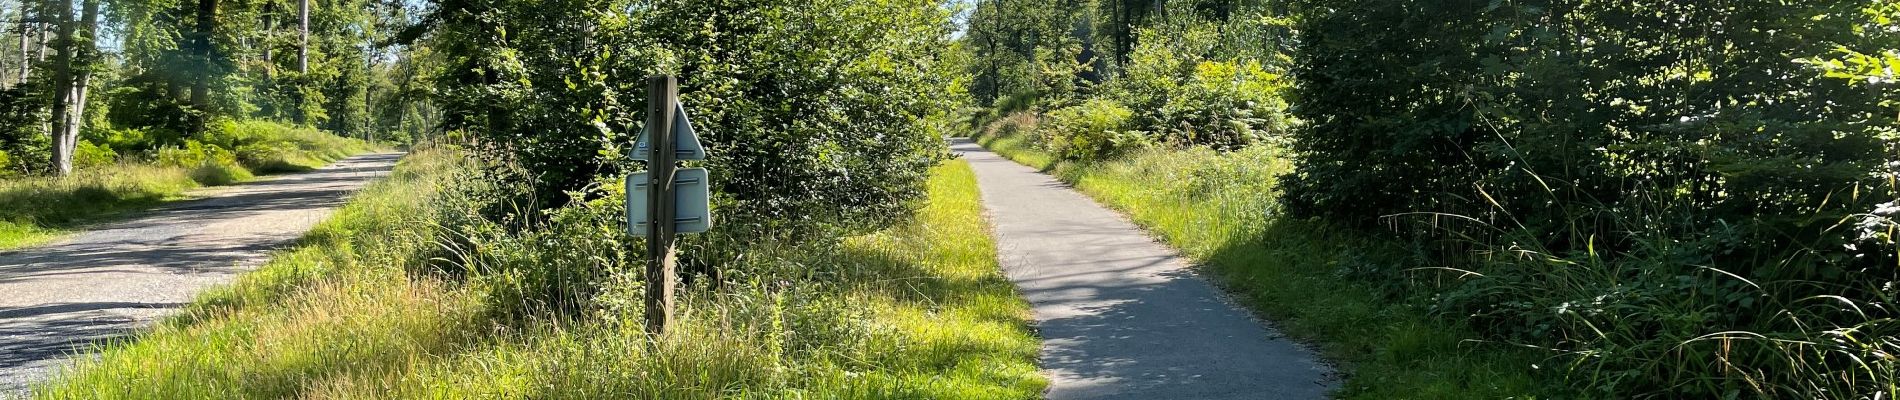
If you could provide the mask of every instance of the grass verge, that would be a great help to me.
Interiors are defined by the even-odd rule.
[[[1357,272],[1380,270],[1363,266],[1400,253],[1391,244],[1329,228],[1318,222],[1283,219],[1276,210],[1277,177],[1292,168],[1280,151],[1263,145],[1226,153],[1199,148],[1183,150],[1147,149],[1108,161],[1090,163],[1064,162],[1032,146],[1023,133],[980,136],[980,144],[1014,161],[1049,172],[1094,198],[1118,210],[1204,266],[1203,270],[1252,308],[1267,316],[1292,336],[1317,345],[1347,376],[1339,397],[1353,399],[1422,399],[1533,398],[1547,393],[1546,377],[1530,372],[1541,359],[1532,353],[1504,345],[1471,340],[1479,336],[1452,323],[1431,318],[1425,310],[1405,304],[1392,277],[1365,277]]]
[[[66,177],[28,177],[0,179],[0,250],[43,244],[84,225],[113,219],[130,212],[148,209],[163,203],[184,198],[189,190],[197,187],[235,184],[254,179],[254,173],[280,173],[308,171],[351,155],[377,150],[374,145],[306,128],[291,128],[267,122],[253,122],[240,125],[253,127],[245,140],[231,140],[239,150],[234,154],[216,147],[198,145],[190,149],[165,149],[159,151],[161,159],[174,159],[169,163],[124,162],[81,169]],[[188,159],[181,163],[175,159]]]
[[[587,311],[546,315],[520,312],[525,305],[510,296],[523,270],[487,265],[470,267],[463,277],[438,271],[442,235],[451,231],[441,190],[468,176],[467,163],[450,154],[430,150],[406,158],[392,179],[372,185],[291,250],[227,288],[207,293],[183,314],[128,342],[110,345],[37,390],[39,398],[862,398],[1033,399],[1045,385],[1035,366],[1037,342],[1027,328],[1027,307],[998,269],[971,171],[959,160],[933,170],[929,201],[912,222],[824,246],[757,244],[745,268],[784,271],[727,288],[684,291],[678,329],[656,338],[641,331],[638,264],[610,263]],[[611,259],[616,255],[555,251],[547,238],[581,236],[569,231],[616,230],[614,223],[556,218],[549,237],[524,234],[518,242],[460,236],[474,253],[522,252],[559,261],[520,264],[523,268],[556,268],[549,263]]]

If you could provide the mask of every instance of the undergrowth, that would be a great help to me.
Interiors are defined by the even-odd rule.
[[[40,398],[859,398],[1036,399],[1045,384],[1034,364],[1038,344],[1027,328],[1026,306],[998,270],[971,172],[960,160],[933,169],[927,203],[912,221],[863,236],[828,241],[745,243],[743,258],[721,264],[733,278],[715,287],[703,280],[682,289],[676,329],[663,336],[649,337],[641,327],[642,262],[618,220],[622,204],[615,194],[545,212],[517,213],[494,221],[481,217],[480,209],[501,207],[484,193],[507,188],[480,184],[469,161],[444,150],[430,150],[408,157],[389,180],[370,186],[301,243],[230,287],[204,295],[182,315],[130,340],[106,346],[97,358],[83,359],[37,392]]]

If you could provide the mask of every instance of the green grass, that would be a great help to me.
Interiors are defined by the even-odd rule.
[[[187,312],[130,341],[108,346],[97,359],[81,360],[62,377],[39,388],[40,398],[857,398],[1036,399],[1045,384],[1035,365],[1038,342],[1027,328],[1027,307],[998,269],[971,170],[959,160],[934,169],[927,204],[912,222],[825,246],[757,244],[744,265],[762,270],[775,265],[792,272],[716,290],[701,288],[682,292],[679,325],[666,336],[648,337],[641,329],[637,265],[610,268],[589,310],[576,315],[518,316],[517,304],[493,288],[514,270],[475,268],[466,276],[429,272],[445,226],[441,189],[469,177],[468,164],[435,150],[406,158],[392,179],[367,188],[302,242],[234,285],[202,296]],[[559,259],[613,257],[552,251],[540,237],[529,233],[519,242],[471,238],[482,252],[528,251]],[[555,228],[616,229],[615,224],[565,221]]]
[[[49,241],[82,224],[101,220],[130,211],[145,209],[164,202],[182,197],[186,190],[200,186],[186,169],[135,164],[123,164],[81,171],[65,177],[39,177],[0,179],[0,249],[20,248]]]
[[[1015,161],[1047,171],[1116,209],[1198,262],[1219,283],[1292,336],[1314,344],[1348,376],[1338,396],[1353,399],[1463,399],[1549,396],[1549,382],[1535,371],[1541,358],[1530,352],[1500,344],[1475,341],[1477,335],[1452,323],[1429,317],[1426,311],[1407,304],[1376,280],[1355,280],[1354,271],[1396,253],[1391,244],[1329,228],[1318,222],[1287,219],[1278,214],[1276,178],[1292,167],[1281,151],[1263,145],[1225,154],[1205,149],[1147,149],[1113,160],[1086,164],[1060,161],[1034,147],[1022,134],[1007,132],[978,139],[983,145]]]
[[[306,128],[294,129],[264,122],[241,124],[257,127],[232,161],[224,162],[209,160],[190,167],[133,162],[126,162],[80,169],[66,177],[34,177],[0,178],[0,251],[42,244],[90,224],[115,219],[128,213],[148,209],[167,202],[186,198],[189,190],[202,186],[232,185],[255,179],[255,173],[276,173],[308,171],[345,157],[379,149],[375,145]]]

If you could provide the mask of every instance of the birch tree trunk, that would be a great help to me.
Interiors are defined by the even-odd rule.
[[[96,42],[99,13],[99,0],[83,0],[80,30],[77,35],[69,35],[70,39],[66,47],[75,57],[69,57],[67,69],[72,76],[68,96],[69,106],[62,129],[57,133],[62,139],[64,158],[61,162],[62,174],[70,172],[80,133],[85,121],[85,112],[87,104],[89,83],[92,76],[92,64],[97,52]]]
[[[261,60],[264,66],[264,72],[267,78],[273,74],[275,66],[272,60],[272,48],[274,44],[276,15],[275,14],[275,3],[266,2],[264,6],[265,9],[262,17],[263,33],[263,37],[261,40]]]

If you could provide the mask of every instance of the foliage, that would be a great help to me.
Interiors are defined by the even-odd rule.
[[[408,157],[391,179],[368,188],[303,241],[236,285],[202,296],[185,314],[132,341],[117,343],[41,389],[41,397],[146,398],[150,397],[493,398],[733,397],[752,398],[1035,398],[1044,384],[1034,365],[1036,343],[1023,321],[1027,307],[997,270],[994,248],[986,235],[973,173],[959,161],[933,170],[928,204],[916,220],[845,241],[771,244],[732,242],[762,256],[742,261],[758,278],[715,291],[693,292],[682,299],[680,327],[672,334],[651,338],[642,332],[638,262],[569,251],[574,245],[622,236],[614,214],[619,199],[610,197],[561,209],[540,232],[462,238],[465,209],[487,208],[497,197],[481,193],[508,187],[475,188],[471,194],[456,194],[484,170],[442,148]],[[595,266],[604,285],[580,285],[600,307],[573,317],[546,314],[533,299],[543,288],[521,274],[554,273],[542,262]],[[480,265],[445,264],[439,256],[457,252],[478,256]]]
[[[1294,125],[1282,96],[1289,83],[1279,72],[1287,61],[1281,52],[1284,20],[1271,17],[1266,8],[1256,4],[1224,4],[1179,0],[1157,7],[1169,13],[1143,14],[1147,24],[1090,36],[1084,32],[1071,34],[1068,40],[1113,39],[1114,43],[1086,43],[1088,48],[1117,48],[1113,61],[1080,59],[1081,66],[1064,72],[1072,80],[1091,83],[1086,91],[1049,90],[1017,84],[1018,95],[1000,98],[986,116],[997,117],[1035,108],[1025,103],[1041,102],[1057,109],[1069,104],[1100,100],[1124,104],[1135,113],[1125,130],[1146,132],[1145,136],[1123,133],[1123,141],[1149,141],[1179,145],[1201,145],[1230,150],[1281,137]],[[1008,2],[981,2],[969,25],[974,32],[993,19],[1076,18],[1100,21],[1124,19],[1129,15],[1106,15],[1099,13],[1128,11],[1127,5],[1103,0],[1085,12],[1055,15],[1016,9]],[[1012,56],[999,53],[991,39],[973,34],[962,39],[962,49],[978,53],[965,62],[981,85],[985,75],[1013,73],[996,69]],[[1058,156],[1074,159],[1082,157],[1059,149]],[[1070,99],[1069,94],[1084,94],[1086,99]],[[1054,150],[1063,145],[1050,143],[1043,146]],[[1005,14],[993,17],[985,11]]]
[[[44,110],[37,106],[39,94],[29,85],[18,85],[0,91],[0,153],[5,153],[11,161],[4,166],[6,172],[0,175],[19,175],[41,173],[51,169],[51,165],[44,160],[50,160],[50,137],[41,132],[39,128],[40,122],[44,120]]]
[[[385,35],[374,16],[397,9],[366,0],[312,2],[309,19],[308,71],[298,71],[297,0],[277,0],[246,2],[192,2],[169,0],[120,0],[107,7],[108,20],[123,34],[122,79],[105,83],[111,124],[121,127],[162,131],[176,137],[200,133],[217,120],[262,118],[292,121],[345,134],[359,134],[365,131],[363,107],[369,84],[367,65],[375,42]]]
[[[1846,228],[1891,198],[1896,95],[1889,82],[1832,77],[1812,60],[1832,58],[1841,49],[1900,49],[1891,20],[1879,19],[1880,1],[1692,3],[1653,1],[1606,3],[1574,1],[1486,2],[1355,1],[1302,3],[1293,110],[1312,126],[1294,131],[1299,172],[1288,177],[1288,211],[1363,227],[1394,226],[1444,278],[1457,278],[1435,302],[1444,315],[1464,317],[1492,337],[1549,350],[1565,364],[1573,384],[1605,395],[1813,397],[1893,395],[1892,345],[1876,339],[1892,333],[1895,243],[1868,239]]]
[[[104,146],[96,145],[88,141],[80,141],[77,146],[77,150],[73,160],[75,168],[97,168],[109,165],[115,162],[118,158],[118,154],[108,147]]]
[[[1071,32],[1098,61],[1076,76],[1095,82],[1077,98],[1043,97],[1049,115],[985,111],[975,122],[995,144],[1052,150],[1021,157],[1043,163],[1087,158],[1059,151],[1080,109],[1065,107],[1078,101],[1113,100],[1133,111],[1132,126],[1167,144],[1201,144],[1242,153],[1264,144],[1289,146],[1297,166],[1281,182],[1287,194],[1223,200],[1245,205],[1269,197],[1295,217],[1321,219],[1402,251],[1336,268],[1355,281],[1474,329],[1481,338],[1546,350],[1561,379],[1592,397],[1893,397],[1893,293],[1900,252],[1892,238],[1900,94],[1892,69],[1900,52],[1900,4],[1885,0],[1726,3],[1541,1],[1326,1],[1236,2],[1181,0],[1144,5],[1100,0],[1071,20],[1090,24],[1094,32]],[[1018,57],[965,36],[971,74],[991,73],[984,61]],[[1001,0],[979,3],[970,23],[1031,20],[1037,14],[985,15],[1013,9]],[[1110,157],[1063,168],[1091,171],[1126,162]],[[1032,81],[1030,72],[1009,71],[999,81]],[[1234,256],[1229,262],[1260,263],[1272,260]]]
[[[1050,112],[1046,123],[1038,133],[1040,140],[1048,144],[1049,149],[1058,156],[1066,159],[1083,160],[1112,157],[1130,150],[1146,146],[1150,141],[1144,132],[1130,129],[1130,120],[1134,112],[1111,100],[1101,99],[1092,99],[1079,105]]]
[[[1093,52],[1082,41],[1086,31],[1077,32],[1077,21],[1086,7],[1080,1],[1043,2],[1021,1],[977,1],[964,25],[965,29],[961,47],[974,55],[963,62],[963,67],[971,77],[969,90],[977,104],[997,103],[998,108],[1016,111],[1002,102],[1006,97],[1017,101],[1036,98],[1058,102],[1066,100],[1085,86],[1094,70]]]
[[[1279,76],[1264,71],[1258,62],[1203,62],[1195,64],[1192,75],[1168,92],[1162,105],[1150,120],[1163,139],[1174,143],[1204,145],[1217,149],[1236,149],[1283,136],[1291,124],[1286,114],[1286,105],[1280,93],[1285,87]]]
[[[482,139],[483,155],[521,168],[534,183],[537,207],[548,208],[569,202],[568,191],[601,186],[639,166],[625,155],[644,114],[647,74],[666,72],[680,76],[681,98],[712,159],[700,164],[711,170],[724,230],[822,237],[826,227],[869,227],[904,215],[921,192],[926,169],[945,154],[934,118],[946,118],[950,103],[938,93],[951,82],[933,54],[948,34],[947,14],[933,2],[913,0],[813,3],[772,0],[713,2],[637,1],[624,8],[637,11],[627,15],[585,11],[610,7],[575,4],[553,12],[539,3],[450,4],[465,10],[444,11],[437,44],[454,66],[439,76],[447,124]],[[575,40],[595,41],[599,46],[571,46]],[[575,29],[522,28],[573,24]]]

